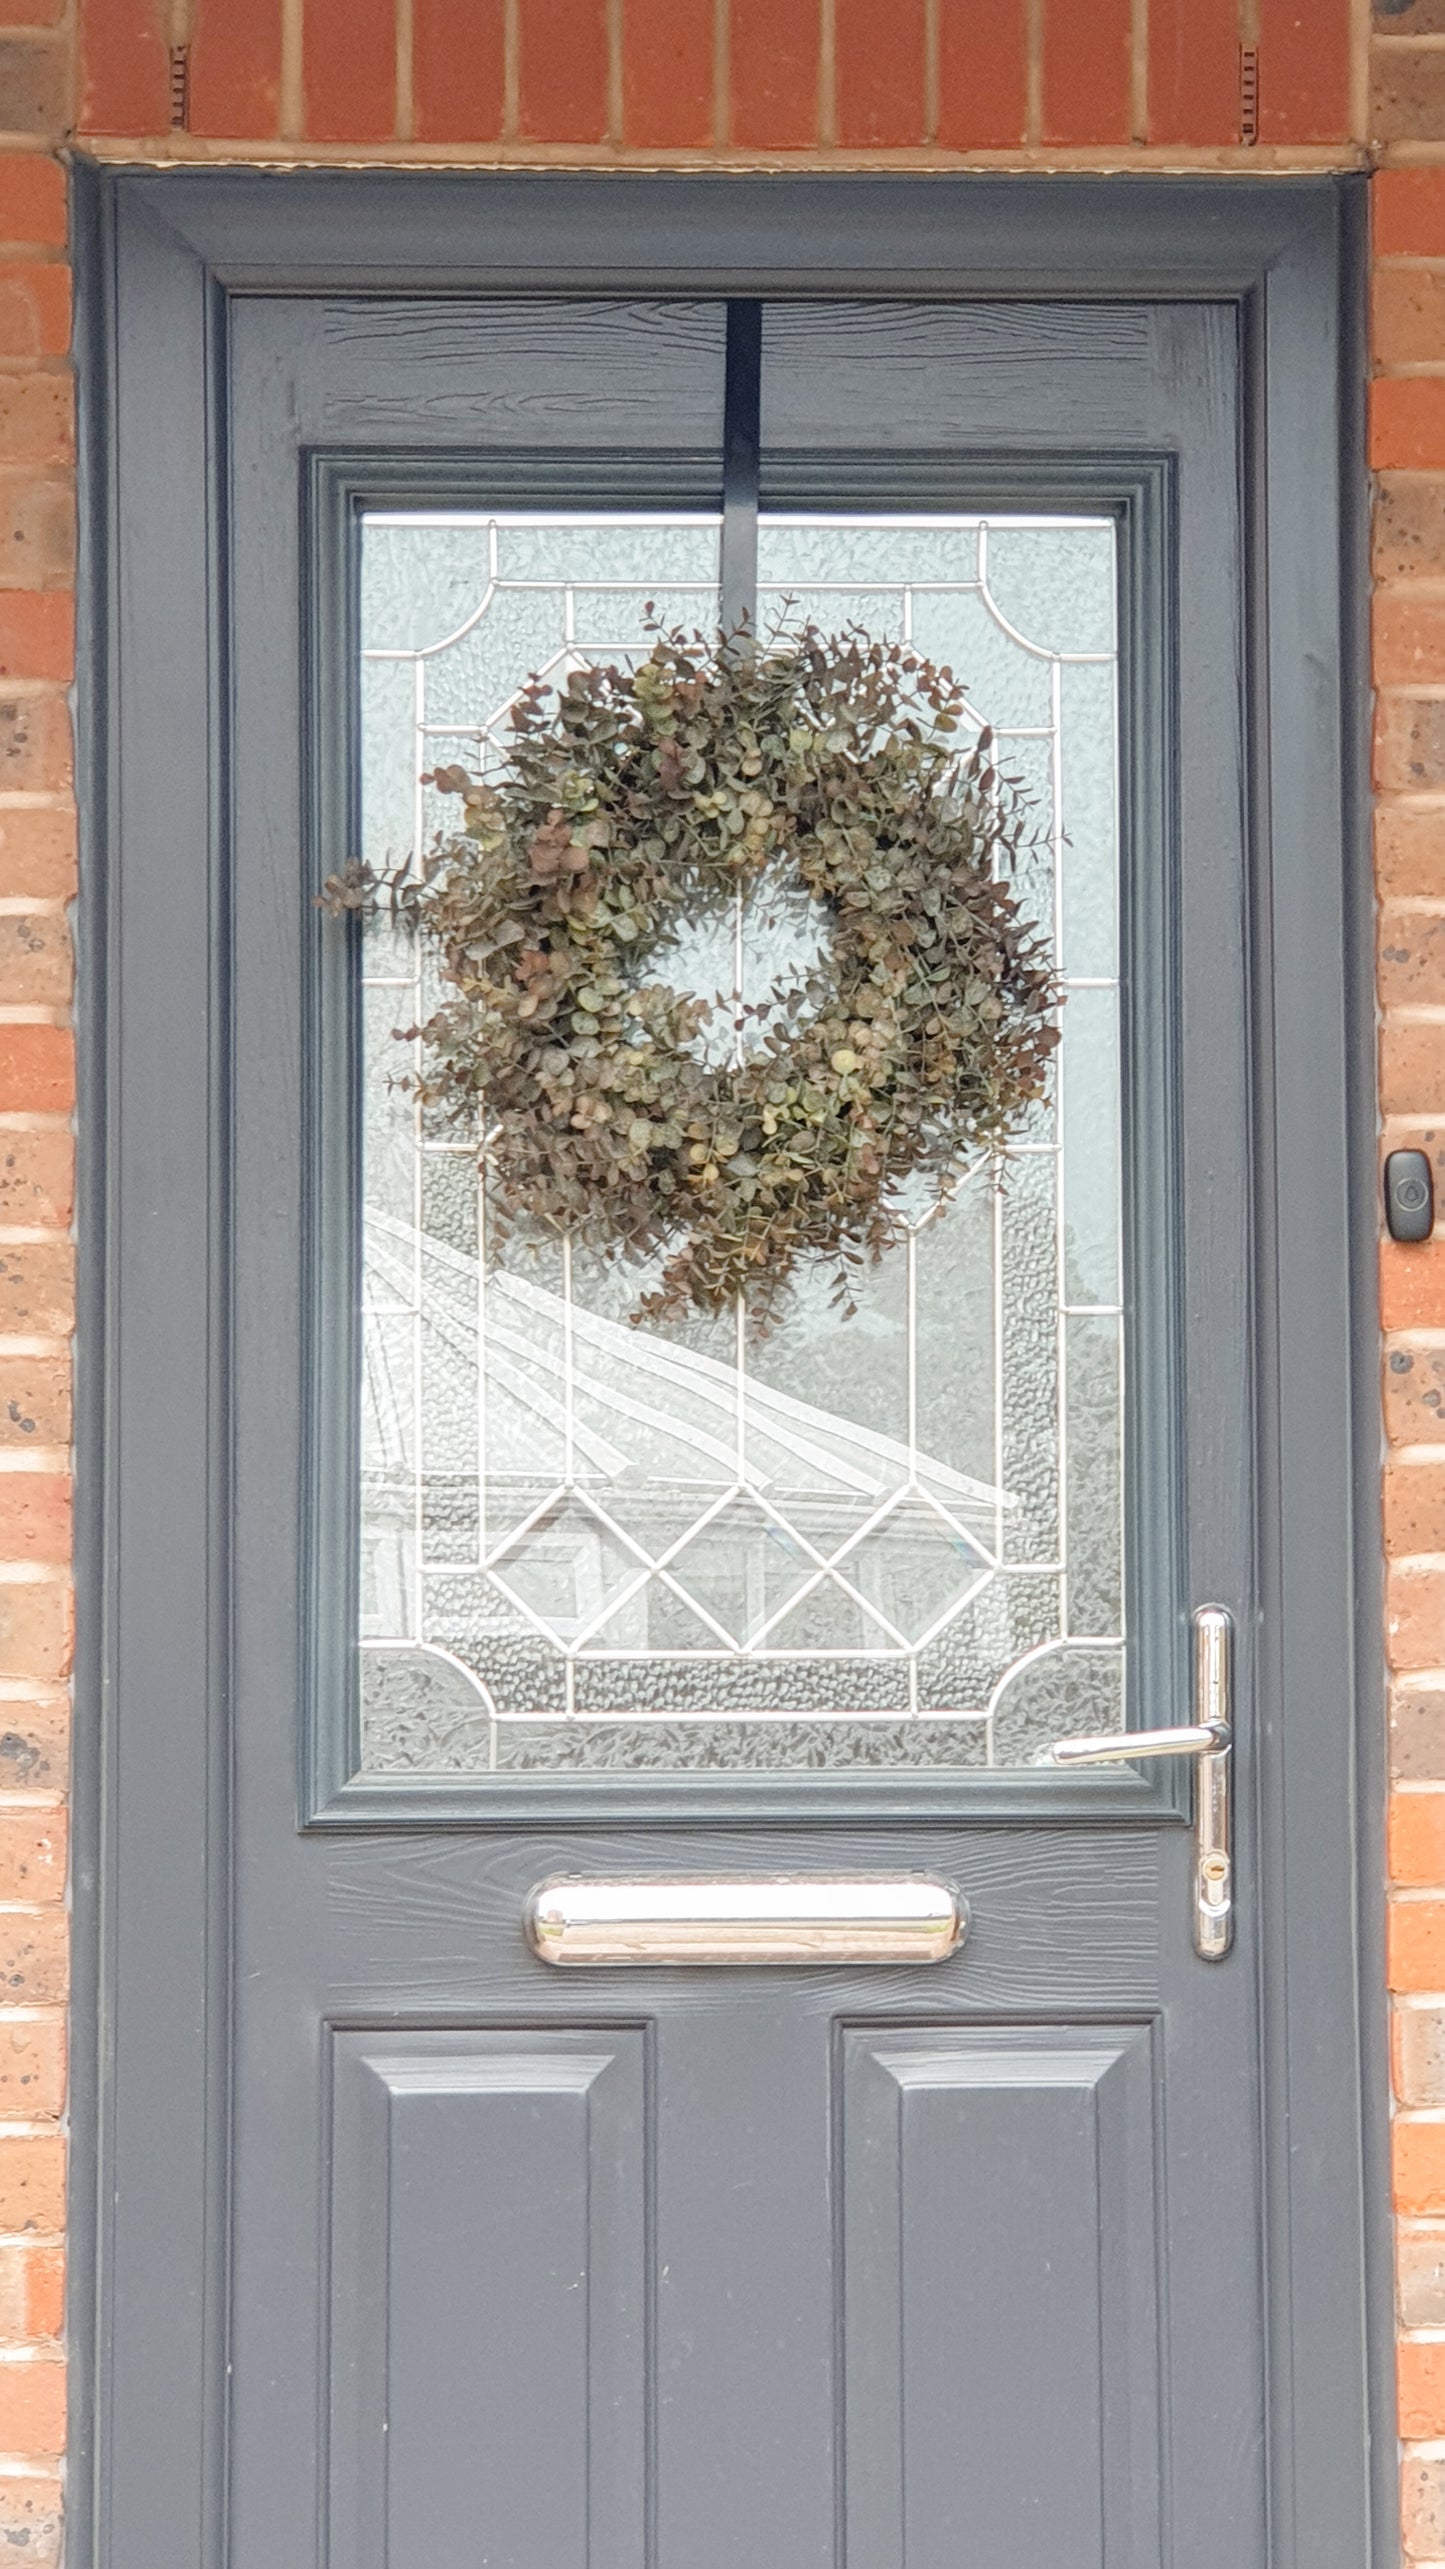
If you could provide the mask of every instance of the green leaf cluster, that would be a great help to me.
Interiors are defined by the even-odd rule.
[[[413,1084],[425,1108],[480,1132],[491,1197],[505,1219],[635,1259],[664,1250],[661,1278],[636,1317],[744,1304],[765,1326],[803,1259],[833,1260],[845,1303],[851,1274],[902,1236],[904,1181],[916,1218],[920,1178],[942,1200],[974,1154],[1001,1152],[1044,1087],[1058,1034],[1059,986],[1013,884],[1032,821],[1015,780],[999,774],[988,733],[971,739],[953,673],[855,630],[829,637],[810,624],[761,642],[660,631],[639,666],[581,668],[556,696],[534,680],[519,697],[499,774],[485,781],[454,765],[429,780],[461,802],[461,822],[417,861],[384,876],[353,864],[321,896],[329,910],[387,910],[435,955],[447,995],[422,1028],[422,1067]],[[799,883],[818,910],[824,963],[764,1005],[731,1064],[710,1064],[697,1043],[711,1006],[648,971],[671,936],[772,883]]]

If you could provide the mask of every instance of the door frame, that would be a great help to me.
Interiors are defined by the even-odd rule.
[[[1247,373],[1244,604],[1257,957],[1257,1269],[1263,1327],[1258,1463],[1263,1704],[1258,1747],[1271,2555],[1278,2569],[1383,2569],[1396,2558],[1381,1811],[1385,1785],[1374,1270],[1373,911],[1367,855],[1363,189],[1358,180],[75,171],[82,457],[80,1491],[70,2541],[84,2562],[139,2569],[109,2538],[116,2475],[145,2475],[154,2557],[223,2565],[229,1862],[227,1136],[216,1073],[225,1055],[225,381],[231,299],[260,292],[964,295],[1045,301],[1206,299],[1235,307]],[[110,2320],[145,2232],[169,2262],[123,2450],[108,2428]],[[1309,1315],[1286,1345],[1268,1335],[1274,1308]],[[204,1202],[174,1182],[182,1167],[211,1173]],[[127,1524],[147,1527],[144,1558],[131,1574]]]

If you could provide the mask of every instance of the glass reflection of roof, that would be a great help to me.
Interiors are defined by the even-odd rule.
[[[1008,1494],[858,1422],[802,1401],[670,1339],[608,1318],[503,1268],[488,1275],[484,1325],[479,1314],[480,1278],[477,1260],[373,1207],[366,1219],[366,1263],[375,1300],[394,1309],[411,1303],[419,1243],[425,1276],[421,1316],[437,1398],[474,1403],[479,1337],[482,1345],[489,1467],[499,1477],[547,1472],[544,1449],[570,1436],[578,1477],[637,1483],[682,1479],[841,1494],[865,1501],[914,1482],[962,1517],[989,1516],[1014,1504]],[[400,1404],[386,1396],[368,1363],[370,1450],[388,1473],[408,1470]],[[375,1362],[389,1383],[380,1347]]]

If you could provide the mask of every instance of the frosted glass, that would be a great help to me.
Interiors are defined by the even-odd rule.
[[[1050,723],[1050,663],[1025,653],[999,626],[981,592],[945,593],[923,591],[914,600],[910,637],[921,651],[937,663],[948,666],[965,685],[972,705],[1006,743],[1019,731],[1043,731]]]
[[[405,654],[434,650],[477,613],[488,582],[492,556],[492,534],[484,522],[467,526],[454,520],[445,526],[445,541],[439,544],[437,523],[394,525],[377,516],[368,519],[362,548],[360,578],[360,629],[363,652],[378,648]]]
[[[575,1675],[578,1712],[637,1718],[703,1716],[710,1722],[756,1714],[773,1716],[778,1728],[789,1713],[806,1715],[816,1709],[805,1659],[761,1661],[735,1655],[704,1658],[675,1655],[646,1660],[592,1658],[579,1664]],[[826,1720],[850,1712],[908,1714],[911,1700],[908,1666],[897,1658],[861,1654],[834,1660],[827,1703],[820,1717]]]
[[[390,660],[363,662],[361,674],[361,790],[362,852],[378,869],[402,862],[412,847],[416,821],[415,688],[412,664]]]
[[[1011,1564],[1048,1562],[1058,1558],[1059,1509],[1058,1166],[1052,1152],[1017,1158],[1005,1174],[999,1207],[999,1358],[1001,1421],[999,1481],[1007,1499],[998,1524],[1000,1557]]]
[[[485,611],[446,648],[434,651],[424,665],[426,716],[429,726],[461,725],[465,736],[474,737],[501,718],[518,685],[518,674],[564,665],[565,639],[555,589],[495,591]]]
[[[1014,885],[1068,983],[1058,1073],[1000,1171],[969,1167],[945,1209],[900,1199],[909,1235],[860,1279],[853,1314],[839,1315],[829,1274],[806,1270],[772,1332],[760,1338],[733,1312],[637,1327],[631,1315],[661,1264],[623,1266],[556,1240],[498,1236],[468,1137],[420,1114],[401,1082],[416,1049],[395,1039],[442,996],[434,967],[387,927],[363,935],[365,1221],[360,1595],[364,1764],[369,1773],[872,1771],[1016,1763],[1059,1729],[1101,1726],[1118,1705],[1123,1574],[1116,744],[1112,528],[1103,522],[771,517],[760,525],[760,621],[785,615],[902,638],[950,664],[1038,807],[1038,834]],[[365,522],[362,545],[361,784],[365,847],[391,861],[455,822],[457,805],[420,782],[437,762],[494,765],[515,693],[531,676],[646,647],[646,612],[706,629],[716,614],[717,521],[513,516]],[[738,1001],[800,984],[825,947],[826,922],[793,883],[767,881],[741,915],[699,914],[648,969],[718,1002],[697,1049],[717,1061],[754,1038],[734,1022]]]
[[[1064,1644],[1053,1645],[1021,1663],[1000,1689],[990,1724],[990,1762],[998,1766],[1031,1765],[1039,1750],[1070,1732],[1097,1735],[1123,1726],[1123,1652],[1116,1646]]]
[[[576,612],[579,628],[595,631],[603,640],[603,647],[621,653],[647,651],[658,623],[670,628],[681,626],[685,631],[712,630],[718,612],[716,587],[684,586],[670,587],[660,594],[649,586],[625,592],[579,588],[576,593]]]
[[[1076,526],[1042,523],[1008,525],[995,521],[986,528],[984,559],[985,582],[997,613],[1040,652],[1053,655],[1112,654],[1115,647],[1116,564],[1113,528],[1099,523]]]
[[[1075,976],[1113,978],[1118,954],[1117,870],[1118,804],[1115,734],[1116,669],[1111,663],[1063,666],[1059,671],[1059,750],[1061,819],[1067,855],[1062,874],[1061,952],[1066,971]]]
[[[498,1771],[652,1773],[660,1776],[694,1773],[779,1774],[983,1766],[987,1759],[986,1724],[934,1722],[924,1720],[864,1722],[828,1717],[808,1723],[708,1722],[522,1725],[498,1730]]]
[[[987,1584],[970,1615],[958,1619],[919,1653],[917,1684],[920,1709],[931,1712],[953,1713],[991,1704],[1011,1673],[1036,1650],[1053,1642],[1061,1627],[1061,1583],[1057,1574],[1004,1572]]]
[[[920,521],[876,519],[781,519],[765,516],[760,531],[759,585],[764,596],[786,591],[790,583],[840,591],[851,585],[881,588],[896,599],[901,584],[942,583],[956,591],[976,586],[978,578],[978,529],[975,521]]]
[[[527,580],[554,589],[558,583],[579,584],[594,591],[605,585],[650,596],[668,588],[711,588],[717,578],[719,536],[716,520],[688,523],[630,517],[619,522],[500,519],[496,526],[496,574],[501,581]]]
[[[1117,1105],[1120,1089],[1117,990],[1110,986],[1077,988],[1068,998],[1069,1042],[1061,1073],[1065,1231],[1065,1289],[1069,1303],[1115,1305],[1119,1300],[1120,1138]]]
[[[872,639],[903,642],[908,636],[903,602],[896,590],[841,582],[827,587],[796,580],[786,559],[772,579],[767,576],[776,569],[769,553],[766,573],[763,568],[762,550],[765,537],[760,539],[758,629],[765,634],[780,626],[811,621],[825,631],[840,631],[851,625],[861,625]]]
[[[1122,1631],[1122,1578],[1121,1323],[1117,1318],[1071,1317],[1065,1327],[1067,1373],[1066,1546],[1069,1631],[1080,1636]]]

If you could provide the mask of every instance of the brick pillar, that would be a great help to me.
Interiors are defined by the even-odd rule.
[[[70,1402],[72,1102],[71,950],[66,907],[75,889],[75,828],[68,696],[74,641],[70,309],[63,171],[39,151],[0,150],[0,1699],[0,2239],[0,2542],[37,2569],[60,2558],[60,2458],[65,2447],[63,2102],[65,2077],[67,1681],[70,1665]],[[0,38],[0,116],[6,112],[5,55],[25,43],[29,85],[55,75],[50,38]]]
[[[1411,2560],[1445,2559],[1445,2466],[1431,2453],[1410,2451],[1445,2435],[1445,2025],[1445,1225],[1417,1251],[1383,1242],[1381,1250],[1384,1416],[1388,1447],[1384,1493],[1393,1768],[1389,1826],[1400,2404],[1405,2542]],[[1374,639],[1382,1109],[1384,1146],[1417,1145],[1433,1156],[1445,1201],[1445,168],[1387,169],[1375,179],[1371,447],[1376,470]],[[1392,44],[1379,68],[1381,116],[1398,120],[1402,97],[1417,98],[1418,73],[1407,48]]]

